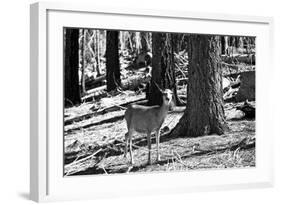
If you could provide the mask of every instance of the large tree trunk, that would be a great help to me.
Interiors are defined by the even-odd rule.
[[[106,73],[107,87],[107,91],[115,90],[115,89],[121,85],[120,72],[119,56],[118,49],[118,41],[119,43],[118,36],[118,31],[114,31],[108,30],[107,33],[106,53]]]
[[[81,103],[80,91],[79,86],[79,77],[78,73],[79,69],[79,29],[66,29],[65,32],[65,41],[64,72],[64,82],[65,104],[66,106]]]
[[[172,34],[168,33],[157,33],[155,31],[152,35],[152,43],[153,41],[152,50],[153,55],[152,62],[152,77],[150,85],[147,93],[148,105],[162,105],[162,99],[161,94],[155,84],[155,83],[161,88],[170,89],[174,92],[175,102],[178,99],[177,94],[175,78],[174,64],[174,60],[172,42]]]
[[[222,73],[220,63],[220,39],[218,36],[198,35],[191,35],[189,43],[190,45],[188,51],[190,57],[189,60],[190,65],[189,70],[189,84],[187,92],[187,96],[188,96],[186,109],[184,114],[175,128],[172,130],[171,135],[176,136],[183,136],[192,137],[205,135],[214,133],[219,134],[223,134],[226,127],[223,105]]]

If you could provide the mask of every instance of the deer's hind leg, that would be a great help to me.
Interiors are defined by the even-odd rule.
[[[133,164],[134,163],[132,149],[132,138],[133,130],[129,129],[127,133],[125,135],[125,146],[124,153],[124,157],[125,159],[127,157],[128,145],[129,147],[130,156],[131,160],[131,164]]]

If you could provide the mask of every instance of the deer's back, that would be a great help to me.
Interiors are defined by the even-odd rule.
[[[160,106],[152,106],[134,105],[130,105],[126,111],[125,114],[125,119],[127,123],[128,129],[132,129],[138,132],[151,132],[157,129],[163,123],[164,119],[160,112]]]

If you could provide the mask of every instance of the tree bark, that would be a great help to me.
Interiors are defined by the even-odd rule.
[[[126,46],[125,32],[124,31],[120,31],[120,35],[119,33],[120,39],[120,49],[121,51],[125,50]]]
[[[217,134],[223,134],[225,129],[227,128],[225,120],[223,105],[222,73],[220,62],[220,39],[218,36],[198,35],[191,35],[189,43],[190,45],[188,51],[190,57],[189,60],[190,65],[189,72],[189,78],[187,94],[188,97],[186,109],[184,114],[175,128],[171,132],[171,136],[183,136],[192,137],[206,135],[214,133]]]
[[[153,41],[152,50],[153,54],[152,63],[152,77],[151,82],[146,94],[147,94],[148,104],[151,105],[162,105],[162,97],[155,83],[161,88],[169,89],[173,91],[174,95],[174,99],[175,103],[178,100],[177,93],[175,77],[174,64],[174,60],[172,42],[172,34],[168,33],[158,33],[154,32],[152,35],[152,43]]]
[[[136,55],[139,55],[141,50],[141,45],[142,47],[141,43],[141,39],[140,32],[135,32],[134,39],[135,47],[135,51]]]
[[[236,48],[239,48],[239,38],[241,38],[237,36],[235,37],[234,38],[234,44]]]
[[[106,52],[106,73],[107,87],[107,91],[115,90],[115,89],[121,85],[120,72],[120,65],[119,61],[118,44],[119,41],[118,36],[118,31],[116,31],[108,30],[107,33]]]
[[[79,29],[66,29],[65,32],[65,43],[64,70],[64,82],[65,104],[66,106],[73,105],[78,104],[76,103],[81,103],[81,99],[79,85]]]
[[[220,39],[221,37],[221,54],[224,54],[222,55],[226,54],[226,41],[225,36],[221,36]]]
[[[96,41],[95,39],[96,44],[95,49],[96,47],[96,53],[95,57],[96,63],[96,68],[97,76],[101,76],[100,67],[100,54],[99,50],[100,48],[99,44],[100,40],[99,36],[100,34],[99,30],[96,30]]]
[[[177,53],[180,51],[181,43],[182,35],[184,34],[174,33],[176,34],[172,34],[172,40],[173,50],[176,54]]]
[[[149,33],[147,32],[140,32],[141,44],[141,52],[149,52]]]
[[[81,90],[82,96],[86,93],[85,82],[85,74],[86,62],[85,57],[86,59],[86,50],[85,52],[86,42],[87,31],[86,29],[82,29],[83,40],[82,43],[82,58],[81,75]]]

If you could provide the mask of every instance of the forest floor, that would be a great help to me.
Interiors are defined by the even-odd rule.
[[[211,135],[193,138],[183,136],[179,136],[175,138],[170,138],[168,134],[171,129],[175,126],[183,114],[185,107],[175,107],[168,115],[161,129],[160,150],[161,160],[156,163],[156,151],[155,136],[152,134],[152,164],[147,166],[148,151],[146,137],[144,134],[135,133],[133,140],[133,153],[135,162],[133,167],[129,164],[130,160],[129,152],[126,159],[124,156],[124,137],[127,130],[124,118],[125,107],[131,102],[136,101],[143,104],[145,96],[142,92],[137,95],[132,91],[125,91],[110,97],[102,98],[98,104],[89,103],[85,103],[78,106],[65,109],[64,148],[64,172],[66,176],[75,175],[100,174],[127,173],[139,172],[191,170],[208,169],[239,168],[255,167],[255,120],[244,119],[241,112],[235,109],[243,103],[225,103],[224,107],[229,130],[222,135]]]

